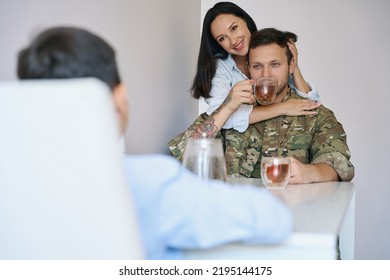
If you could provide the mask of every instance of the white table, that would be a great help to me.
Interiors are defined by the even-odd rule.
[[[207,250],[189,250],[184,253],[184,257],[188,259],[280,259],[284,260],[295,259],[337,259],[338,251],[337,241],[339,236],[339,241],[340,255],[341,259],[354,259],[354,232],[355,204],[354,187],[353,183],[347,182],[327,182],[325,183],[320,183],[300,185],[288,185],[284,190],[272,190],[273,194],[277,196],[289,206],[293,213],[294,219],[294,229],[292,234],[284,243],[276,245],[245,245],[237,243],[230,244]],[[238,178],[229,178],[229,181],[234,184],[242,183],[256,185],[260,187],[264,187],[260,179]]]

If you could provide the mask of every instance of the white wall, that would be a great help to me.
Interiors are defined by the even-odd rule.
[[[135,18],[130,21],[130,28],[126,27],[123,31],[129,30],[122,37],[128,36],[132,43],[127,46],[127,51],[123,52],[125,56],[124,61],[131,61],[132,66],[128,67],[129,73],[123,72],[129,79],[130,91],[132,119],[126,138],[128,151],[132,153],[145,153],[168,152],[167,143],[173,137],[187,128],[197,115],[197,103],[190,95],[191,82],[195,73],[195,67],[199,45],[200,28],[199,24],[200,10],[200,2],[196,0],[185,1],[179,0],[160,1],[156,0],[136,1],[138,10],[134,12]]]
[[[390,184],[386,175],[389,166],[390,122],[388,111],[388,89],[390,54],[389,50],[390,40],[390,2],[386,0],[333,0],[321,1],[299,0],[276,0],[272,1],[258,0],[235,0],[234,2],[246,10],[254,19],[258,28],[273,27],[294,32],[298,35],[299,64],[305,78],[313,83],[319,91],[324,105],[332,109],[346,130],[353,163],[356,169],[356,175],[353,181],[356,188],[356,216],[355,259],[390,259],[390,243],[387,239],[390,235]],[[209,8],[218,1],[202,0],[202,17]]]
[[[197,102],[190,97],[189,89],[194,72],[199,42],[200,0],[166,0],[162,1],[154,0],[65,0],[0,0],[0,33],[1,43],[0,62],[0,79],[16,79],[16,54],[22,47],[26,46],[33,35],[45,28],[57,25],[70,25],[86,28],[102,36],[113,45],[117,52],[118,62],[122,77],[128,88],[131,111],[131,118],[126,139],[127,151],[133,153],[144,153],[167,152],[167,142],[190,124],[197,114]]]

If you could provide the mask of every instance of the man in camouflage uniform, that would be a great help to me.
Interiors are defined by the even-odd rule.
[[[350,153],[347,145],[345,132],[332,111],[322,105],[315,109],[316,114],[308,116],[281,116],[250,125],[246,131],[240,133],[233,129],[225,130],[218,130],[207,136],[223,138],[228,174],[249,177],[260,177],[260,163],[263,156],[291,157],[291,174],[290,183],[307,183],[327,181],[351,181],[354,176],[354,168],[350,160]],[[249,55],[249,64],[251,77],[256,78],[263,76],[272,76],[278,79],[278,93],[274,102],[284,102],[290,99],[302,99],[288,87],[287,79],[295,65],[287,45],[287,33],[271,28],[258,31],[252,34]],[[169,147],[176,158],[181,161],[187,138],[192,137],[198,137],[202,131],[208,131],[212,129],[212,124],[206,122],[210,117],[202,113],[189,129],[176,137],[169,142]]]

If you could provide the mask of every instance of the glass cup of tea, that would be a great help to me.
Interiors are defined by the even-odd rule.
[[[273,103],[275,99],[277,91],[277,82],[276,78],[272,77],[261,77],[255,80],[254,91],[255,96],[258,103],[262,105],[268,105]]]
[[[261,176],[263,184],[268,188],[278,189],[282,189],[289,183],[290,175],[290,170],[291,164],[289,158],[273,157],[262,157],[261,164]]]
[[[199,139],[190,138],[187,142],[183,157],[183,165],[188,169],[194,173],[199,177],[203,179],[215,179],[225,181],[227,180],[227,175],[226,164],[221,139],[197,138]]]

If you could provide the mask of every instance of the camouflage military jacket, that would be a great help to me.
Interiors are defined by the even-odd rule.
[[[354,176],[354,168],[350,160],[350,152],[346,140],[346,135],[342,126],[337,120],[333,112],[322,105],[317,109],[318,114],[313,116],[281,116],[250,125],[245,132],[240,133],[233,129],[223,130],[216,137],[222,138],[224,145],[228,174],[232,175],[250,177],[260,177],[260,164],[262,156],[268,156],[293,157],[304,163],[327,163],[335,169],[342,181],[350,181]],[[172,153],[177,159],[181,161],[187,139],[192,135],[196,126],[200,124],[207,118],[207,114],[202,114],[195,121],[188,130],[180,134],[169,142],[168,145]],[[284,100],[292,98],[302,99],[290,91]]]

